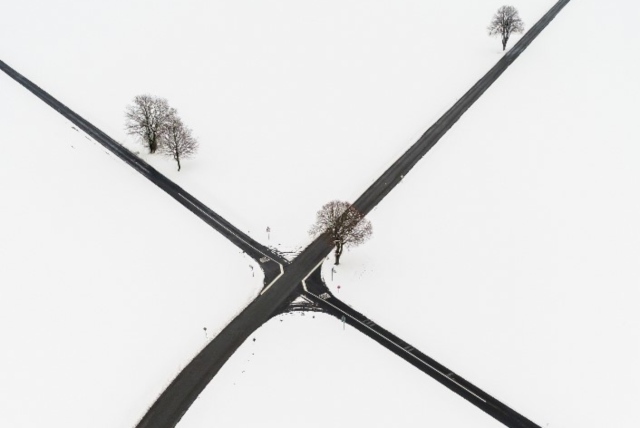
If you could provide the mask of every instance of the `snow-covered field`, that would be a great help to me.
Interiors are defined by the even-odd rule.
[[[179,424],[180,427],[199,428],[213,425],[237,428],[255,426],[320,428],[330,426],[342,427],[435,426],[446,428],[470,427],[497,428],[502,425],[365,336],[347,326],[345,330],[339,321],[327,315],[295,313],[274,318],[254,334],[256,341],[249,339],[236,353],[194,404]]]
[[[572,2],[517,61],[370,217],[377,231],[373,240],[365,247],[346,255],[332,287],[341,285],[340,296],[379,323],[545,427],[640,426],[640,417],[633,404],[638,402],[640,346],[636,337],[640,327],[639,305],[640,207],[640,154],[636,107],[640,94],[640,61],[637,55],[640,39],[631,29],[640,9],[635,3],[626,3],[627,11],[609,3],[580,1]]]
[[[251,278],[249,265],[253,262],[210,228],[122,162],[76,131],[58,114],[3,74],[0,78],[0,129],[2,133],[3,157],[0,179],[3,191],[0,203],[0,281],[2,291],[0,301],[0,386],[0,425],[7,427],[102,427],[131,426],[164,386],[205,343],[205,326],[212,335],[256,295],[261,286],[261,278]]]
[[[633,412],[640,372],[633,365],[640,351],[633,338],[640,321],[635,313],[640,205],[634,198],[639,187],[633,101],[638,99],[638,36],[633,32],[638,5],[573,1],[372,215],[374,239],[346,255],[331,286],[341,285],[339,296],[412,344],[545,427],[633,426],[640,422]],[[123,144],[135,148],[135,142],[122,131],[124,106],[137,94],[146,92],[167,98],[199,138],[202,152],[178,173],[168,159],[145,158],[254,238],[286,250],[304,245],[316,210],[331,198],[353,200],[501,56],[500,42],[485,35],[486,24],[501,2],[461,0],[443,2],[336,0],[322,2],[278,1],[148,3],[118,0],[102,5],[84,2],[13,2],[4,13],[11,17],[0,29],[0,57]],[[131,427],[160,390],[205,341],[204,327],[216,332],[257,293],[261,278],[251,276],[250,260],[188,212],[83,135],[43,103],[2,74],[0,78],[0,132],[4,149],[0,211],[0,338],[0,426]],[[264,325],[233,357],[181,422],[182,427],[300,426],[499,426],[495,421],[366,338],[324,315],[288,315]],[[515,5],[529,28],[554,2],[547,0],[524,0]]]
[[[66,103],[117,140],[133,147],[136,142],[123,131],[124,108],[135,95],[146,92],[167,98],[201,142],[201,154],[178,174],[172,162],[150,160],[191,192],[258,240],[267,241],[266,227],[271,227],[271,243],[290,250],[308,242],[307,230],[320,206],[334,198],[353,200],[500,57],[500,41],[486,35],[485,27],[501,2],[461,0],[443,2],[340,0],[317,2],[253,0],[240,2],[212,1],[156,2],[151,9],[146,1],[113,1],[101,6],[76,0],[69,2],[17,2],[10,6],[16,19],[1,28],[3,59]],[[553,0],[525,0],[519,6],[524,21],[531,25],[553,4]]]

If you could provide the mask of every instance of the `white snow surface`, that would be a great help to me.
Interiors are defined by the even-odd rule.
[[[633,409],[640,398],[639,344],[635,337],[640,328],[639,303],[640,209],[640,147],[635,105],[640,97],[640,62],[637,55],[640,39],[631,29],[640,9],[635,3],[624,3],[627,9],[601,2],[578,1],[572,2],[512,66],[370,216],[376,234],[368,245],[345,255],[332,284],[334,291],[341,285],[339,296],[418,348],[544,427],[616,427],[640,425],[640,415]],[[324,277],[330,282],[330,265],[325,264]]]
[[[639,155],[635,105],[640,94],[636,3],[574,0],[370,216],[375,234],[369,243],[346,253],[332,281],[327,262],[323,274],[335,294],[392,332],[544,427],[638,426],[639,347],[636,341],[640,243]],[[309,243],[307,231],[319,206],[332,199],[353,200],[501,57],[500,41],[486,36],[486,25],[501,2],[469,0],[434,1],[388,0],[153,2],[117,0],[102,4],[76,1],[18,1],[4,6],[7,19],[0,28],[0,58],[123,144],[144,152],[123,130],[124,108],[140,92],[166,97],[201,141],[201,153],[178,172],[169,160],[140,155],[255,239],[288,251]],[[65,119],[3,74],[0,78],[0,133],[4,150],[0,210],[0,338],[0,427],[132,427],[161,390],[197,351],[215,333],[258,293],[262,277],[251,277],[251,261],[204,223],[69,124]],[[366,337],[324,314],[280,316],[265,325],[234,355],[181,421],[180,427],[392,426],[495,427],[498,423]],[[547,0],[523,0],[515,4],[529,28],[554,2]]]
[[[0,77],[0,127],[4,154],[0,174],[3,192],[0,201],[0,285],[0,336],[2,343],[0,361],[0,427],[105,427],[132,426],[158,394],[205,343],[205,327],[212,336],[256,296],[262,285],[261,273],[253,279],[249,265],[257,265],[229,242],[124,163],[73,128],[68,121],[2,73]]]
[[[271,244],[290,251],[310,242],[306,232],[318,209],[330,199],[354,200],[460,96],[500,57],[500,41],[486,36],[486,26],[500,2],[456,0],[446,2],[343,0],[316,1],[278,0],[155,2],[152,9],[145,0],[118,0],[103,4],[75,0],[62,2],[25,1],[11,4],[13,18],[2,31],[2,58],[118,141],[144,152],[123,130],[124,108],[140,92],[167,98],[200,141],[201,153],[178,174],[172,162],[144,157],[197,197],[260,241],[267,241],[266,227],[271,228]],[[530,25],[554,3],[549,0],[526,0],[520,6],[521,16]]]

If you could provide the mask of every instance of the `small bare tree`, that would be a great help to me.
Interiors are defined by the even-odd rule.
[[[192,136],[192,132],[189,128],[185,127],[180,118],[174,112],[168,120],[163,132],[160,147],[159,149],[161,153],[171,156],[177,163],[178,171],[182,170],[180,160],[186,158],[193,156],[197,151],[198,147],[198,141]]]
[[[357,210],[348,202],[334,200],[324,205],[317,213],[317,217],[316,222],[309,231],[310,235],[315,235],[328,232],[332,241],[335,246],[335,264],[338,265],[344,246],[356,246],[361,244],[368,240],[372,233],[372,227],[370,222]]]
[[[512,33],[524,33],[524,22],[522,21],[516,8],[512,6],[505,6],[500,7],[494,16],[488,28],[489,35],[500,35],[502,39],[503,52],[505,50],[508,41]]]
[[[155,153],[158,148],[166,126],[170,118],[175,115],[175,110],[169,107],[167,100],[149,95],[139,95],[134,98],[133,105],[128,106],[125,115],[126,119],[125,128],[128,134],[133,135],[137,135],[141,139],[143,144],[148,148],[150,153]]]

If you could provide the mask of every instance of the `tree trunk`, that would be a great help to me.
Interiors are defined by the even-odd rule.
[[[336,241],[335,258],[335,265],[339,265],[340,256],[341,256],[343,248],[343,246],[342,242],[338,241]]]
[[[507,50],[506,49],[506,46],[508,41],[508,37],[503,37],[502,42],[503,47],[503,51]]]
[[[179,155],[176,155],[175,159],[176,159],[178,167],[178,171],[182,170],[181,169],[181,167]]]
[[[149,146],[150,154],[154,154],[156,152],[157,148],[157,141],[158,140],[154,139],[149,142]]]

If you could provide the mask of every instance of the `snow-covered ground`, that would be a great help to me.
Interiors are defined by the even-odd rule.
[[[498,428],[502,425],[376,343],[348,326],[344,329],[339,321],[327,315],[294,313],[275,318],[261,328],[242,346],[220,372],[187,413],[178,426],[192,428],[208,427],[212,425],[236,428],[253,426],[318,428],[330,426],[341,427],[437,426],[444,428],[472,427],[485,428]]]
[[[638,5],[573,1],[520,58],[371,215],[375,236],[366,246],[346,254],[331,286],[342,285],[338,296],[542,426],[636,426],[638,348],[632,339],[640,321],[634,313],[640,234],[637,224],[638,142],[632,107],[638,98],[635,21]],[[144,157],[257,240],[288,249],[304,245],[316,210],[331,198],[353,200],[501,56],[500,42],[485,35],[485,26],[501,2],[465,0],[441,2],[389,1],[155,2],[117,0],[103,5],[85,2],[12,2],[0,31],[0,57],[123,144],[136,145],[122,130],[124,106],[137,94],[147,92],[168,98],[201,141],[201,153],[177,174],[171,161]],[[216,332],[256,294],[260,283],[239,251],[164,194],[70,127],[68,122],[5,76],[0,76],[0,130],[4,151],[3,198],[0,204],[1,308],[0,425],[16,427],[131,427],[153,398],[205,341],[203,327]],[[325,426],[498,426],[496,422],[374,343],[323,315],[290,315],[269,322],[231,359],[179,425],[185,427],[220,426]],[[529,28],[554,2],[547,0],[524,0],[515,5]]]
[[[149,404],[190,358],[206,343],[204,327],[213,335],[253,299],[261,287],[261,277],[252,278],[250,266],[254,263],[222,237],[132,169],[72,128],[71,124],[4,74],[0,75],[0,123],[2,150],[0,217],[0,339],[0,427],[131,427]]]
[[[640,208],[640,153],[636,104],[640,96],[640,60],[634,54],[640,47],[640,37],[632,30],[640,8],[629,1],[623,9],[611,3],[571,2],[562,13],[370,217],[376,229],[374,239],[365,247],[346,255],[332,286],[342,285],[339,296],[392,331],[545,427],[639,426],[640,416],[634,408],[640,397],[636,384],[640,383],[640,346],[635,338],[640,328],[639,304]]]
[[[3,60],[29,77],[119,141],[134,147],[134,139],[124,134],[124,107],[138,94],[146,92],[167,98],[201,142],[201,153],[178,174],[172,162],[150,160],[189,191],[260,241],[267,241],[266,227],[271,227],[271,243],[289,251],[310,241],[306,233],[318,209],[330,199],[353,200],[500,57],[500,40],[488,37],[485,28],[501,2],[460,0],[442,2],[339,0],[318,2],[252,0],[239,2],[213,1],[155,2],[152,9],[144,0],[120,0],[101,5],[76,0],[67,2],[23,1],[11,5],[13,19],[0,29]],[[529,26],[553,4],[553,0],[524,0],[517,6]]]

